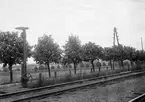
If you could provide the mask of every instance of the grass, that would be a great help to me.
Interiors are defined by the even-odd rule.
[[[106,71],[108,70],[97,72],[99,71],[90,73],[83,72],[82,74],[80,73],[74,75],[70,74],[67,74],[62,77],[53,78],[49,79],[42,79],[44,80],[40,82],[39,80],[41,79],[37,79],[36,83],[32,83],[34,84],[30,86],[33,87],[38,87],[51,85],[58,84],[66,82],[77,81],[75,80],[86,79],[96,77],[102,76],[109,75],[122,72],[128,71],[128,69],[126,68],[119,68],[121,69],[110,70]],[[135,71],[140,69],[141,71],[144,67],[145,69],[145,63],[144,66],[134,66],[129,70],[131,71]]]
[[[83,68],[83,71],[81,75],[80,73],[80,69],[77,69],[77,73],[76,75],[72,74],[74,73],[72,69],[72,73],[70,75],[69,73],[65,74],[65,72],[63,71],[60,72],[64,72],[63,76],[62,74],[61,76],[60,73],[56,73],[58,74],[57,78],[51,77],[53,78],[48,78],[47,74],[49,73],[40,72],[34,73],[32,74],[34,74],[33,77],[33,82],[35,83],[32,83],[31,87],[35,87],[44,86],[56,84],[61,83],[73,81],[77,80],[90,78],[95,77],[111,74],[118,73],[125,71],[129,70],[128,69],[127,67],[123,68],[116,68],[115,70],[111,70],[110,67],[108,70],[104,68],[104,66],[102,67],[106,70],[104,71],[105,70],[101,70],[99,73],[97,68],[96,67],[96,72],[94,72],[90,73],[90,67],[89,70],[85,68]],[[6,72],[0,72],[1,76],[1,80],[0,78],[1,84],[5,85],[3,84],[10,84],[9,81],[9,72],[5,73]],[[145,64],[143,62],[141,65],[137,65],[132,67],[132,68],[129,69],[132,71],[133,71],[145,68]],[[14,75],[14,82],[12,83],[20,82],[19,80],[20,72],[17,72],[17,71],[13,73]],[[38,76],[38,73],[42,73],[43,78],[42,76],[42,80],[43,79],[41,82]],[[69,71],[67,70],[66,70],[67,72]]]

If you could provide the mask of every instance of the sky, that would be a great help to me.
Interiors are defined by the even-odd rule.
[[[0,0],[0,31],[18,31],[14,28],[22,26],[29,27],[29,30],[27,30],[27,39],[31,46],[32,45],[37,44],[38,37],[40,37],[44,34],[51,35],[54,39],[60,46],[64,45],[67,40],[69,35],[72,34],[79,36],[80,40],[81,40],[82,44],[86,43],[89,41],[94,42],[98,45],[104,47],[113,46],[113,28],[116,26],[119,38],[119,42],[124,45],[129,46],[135,47],[137,49],[141,49],[141,36],[144,43],[144,49],[145,47],[145,0]],[[32,57],[28,62],[33,62]]]

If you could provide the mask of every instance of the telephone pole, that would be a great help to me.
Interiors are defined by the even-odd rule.
[[[141,45],[142,51],[144,51],[143,47],[143,43],[142,38],[141,36]]]
[[[14,29],[21,30],[22,30],[22,34],[21,32],[23,40],[23,62],[21,70],[21,80],[22,80],[24,81],[20,81],[22,82],[22,85],[27,86],[27,81],[25,81],[26,78],[27,80],[27,67],[26,63],[27,59],[27,54],[26,41],[26,30],[30,28],[27,27],[18,27]]]
[[[116,38],[118,46],[119,46],[119,37],[118,39],[119,35],[118,37],[117,32],[118,34],[117,29],[118,28],[114,27],[114,35],[113,39],[114,37],[113,46],[115,46],[115,38]]]
[[[117,35],[118,32],[117,32],[117,28],[115,26],[113,30],[115,32],[113,33],[113,48],[115,46],[115,41],[117,41],[117,46],[120,47],[120,44],[119,44],[119,38],[118,37],[120,37]],[[114,60],[115,60],[115,55],[113,54],[113,69],[114,69]],[[121,58],[122,58],[122,55]],[[113,52],[113,53],[115,53]]]

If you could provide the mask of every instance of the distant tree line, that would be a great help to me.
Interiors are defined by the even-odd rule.
[[[128,59],[131,63],[132,66],[134,62],[135,63],[137,64],[145,61],[145,51],[140,50],[136,50],[135,48],[129,46],[125,46],[120,44],[119,46],[105,47],[104,48],[99,45],[97,45],[91,41],[86,43],[82,45],[80,40],[78,36],[72,35],[72,34],[68,36],[68,40],[66,42],[63,47],[63,49],[61,49],[58,43],[54,42],[54,40],[50,34],[49,36],[45,34],[43,36],[38,38],[38,41],[36,45],[32,46],[31,47],[27,41],[27,51],[28,57],[33,57],[37,64],[42,64],[47,65],[49,76],[50,78],[51,76],[51,72],[50,63],[54,62],[55,63],[60,63],[64,65],[69,64],[73,64],[74,68],[74,73],[76,73],[76,67],[78,64],[84,62],[82,61],[90,62],[92,66],[92,70],[95,71],[94,62],[95,60],[99,60],[100,59],[106,61],[108,61],[111,68],[114,69],[114,63],[115,61],[120,62],[122,67],[124,67],[124,65],[123,61]],[[23,40],[22,35],[20,36],[19,37],[17,32],[0,32],[0,62],[3,63],[3,67],[8,66],[10,73],[10,82],[14,81],[13,80],[12,67],[15,64],[21,64],[23,60]],[[83,65],[80,66],[83,67]],[[34,50],[31,49],[33,48]]]

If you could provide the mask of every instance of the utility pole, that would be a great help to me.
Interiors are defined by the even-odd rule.
[[[117,29],[115,26],[113,30],[114,31],[113,36],[113,46],[115,46],[115,39],[117,42],[117,46],[120,47],[119,38],[118,39],[119,35],[118,37],[117,32],[118,34]],[[114,53],[113,55],[113,70],[114,68]],[[121,57],[122,59],[122,56]]]
[[[118,28],[114,27],[114,44],[113,44],[115,47],[115,36],[117,41],[118,47],[119,45],[119,37],[118,39],[119,36],[117,34],[117,29]]]
[[[116,28],[114,27],[113,39],[113,46],[115,46],[115,34]]]
[[[27,78],[27,67],[26,63],[27,59],[27,54],[26,41],[26,30],[30,28],[27,27],[18,27],[14,29],[21,30],[22,30],[22,34],[21,32],[23,39],[23,62],[21,70],[21,80],[24,80],[20,82],[23,84],[22,85],[26,87],[27,85],[27,80],[26,82]]]
[[[142,38],[141,36],[141,45],[142,51],[144,51],[143,47],[143,43]]]
[[[116,27],[114,27],[113,32],[114,30],[113,37],[113,47],[115,47],[115,43],[116,31]],[[113,52],[113,63],[112,67],[113,67],[112,69],[114,70],[114,51]]]

